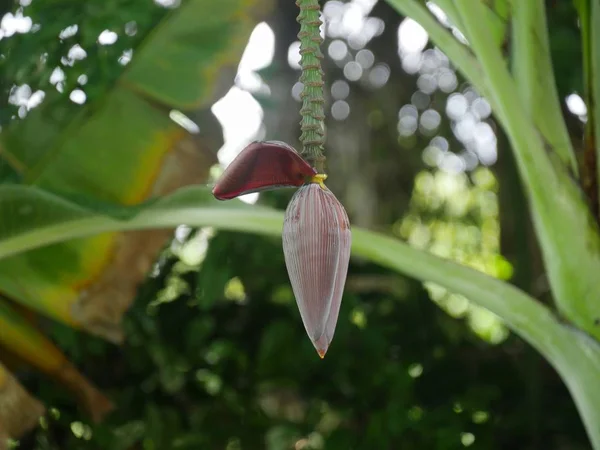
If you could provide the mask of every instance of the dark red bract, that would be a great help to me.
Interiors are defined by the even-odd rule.
[[[266,141],[264,142],[253,142],[244,149],[225,170],[213,189],[213,195],[220,200],[228,200],[245,194],[282,187],[296,187],[300,186],[317,174],[316,170],[312,167],[296,152],[294,148],[282,142],[276,141]]]

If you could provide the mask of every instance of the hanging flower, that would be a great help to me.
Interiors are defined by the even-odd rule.
[[[351,241],[350,224],[345,210],[335,196],[324,184],[326,175],[317,173],[291,146],[277,141],[253,142],[242,151],[226,169],[214,187],[213,194],[217,199],[228,200],[244,194],[274,188],[300,186],[286,210],[282,236],[285,261],[295,297],[306,331],[321,358],[325,355],[334,336],[349,264]]]

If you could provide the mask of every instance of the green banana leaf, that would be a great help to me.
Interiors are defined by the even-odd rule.
[[[575,154],[567,128],[562,115],[550,53],[550,47],[545,9],[544,0],[535,0],[524,2],[517,0],[511,0],[512,8],[512,38],[518,45],[512,45],[512,70],[520,96],[535,124],[565,166],[574,174],[578,174],[579,170]],[[543,30],[543,32],[535,32],[531,30]]]
[[[132,205],[142,202],[150,196],[163,194],[183,185],[205,181],[211,164],[215,162],[214,155],[196,141],[182,148],[181,141],[188,133],[168,118],[170,109],[196,109],[210,106],[224,91],[218,79],[233,80],[222,75],[226,71],[233,75],[252,29],[271,5],[271,0],[225,0],[215,3],[211,0],[187,0],[165,17],[133,51],[133,59],[119,78],[99,100],[85,107],[66,128],[58,128],[55,116],[56,104],[41,105],[24,120],[17,122],[0,136],[1,155],[19,174],[24,183],[64,194],[84,194],[93,198],[117,204]],[[169,234],[127,234],[109,233],[36,250],[0,264],[0,291],[12,299],[55,319],[115,341],[121,340],[120,319],[135,294],[136,288]],[[28,220],[29,206],[25,204],[20,206],[21,223]],[[138,266],[140,270],[124,270]]]
[[[589,208],[578,180],[573,150],[560,112],[561,108],[552,77],[547,75],[552,66],[548,49],[548,30],[545,22],[546,4],[543,0],[512,1],[512,29],[519,39],[512,40],[514,68],[510,66],[489,29],[489,10],[479,1],[443,0],[436,2],[457,14],[470,46],[464,45],[430,14],[419,0],[386,0],[398,12],[414,19],[425,28],[432,40],[479,91],[486,96],[498,121],[503,127],[509,139],[531,208],[532,216],[556,306],[563,317],[575,325],[571,335],[560,334],[573,348],[553,352],[537,347],[557,369],[569,387],[581,414],[594,448],[600,449],[599,402],[588,400],[598,395],[597,378],[600,305],[597,300],[597,277],[600,270],[600,231],[597,218]],[[588,361],[589,367],[574,369],[575,363],[566,362],[571,358]],[[580,7],[590,2],[577,1]]]
[[[504,48],[507,41],[509,30],[509,0],[478,0],[486,5],[485,14],[485,23],[491,37],[495,44],[500,48]],[[454,4],[454,0],[439,0],[435,2],[442,10],[449,20],[451,24],[458,28],[464,34],[465,32],[461,17]]]

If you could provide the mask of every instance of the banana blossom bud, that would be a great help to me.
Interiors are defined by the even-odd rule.
[[[218,200],[228,200],[244,194],[281,187],[301,186],[294,195],[286,211],[282,236],[285,261],[296,300],[305,328],[319,355],[323,358],[333,339],[338,317],[349,264],[351,241],[350,225],[345,209],[323,182],[327,175],[320,174],[301,157],[293,147],[279,141],[253,142],[243,150],[226,169],[214,187],[213,194]]]
[[[288,206],[285,215],[283,231],[283,246],[285,261],[292,286],[305,328],[319,355],[323,358],[333,338],[339,313],[349,262],[351,243],[351,232],[347,213],[333,193],[327,189],[323,183],[324,175],[317,175],[307,184],[298,189]]]

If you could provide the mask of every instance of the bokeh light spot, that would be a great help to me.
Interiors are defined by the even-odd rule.
[[[427,44],[428,40],[428,34],[422,26],[412,19],[406,17],[399,26],[398,31],[398,44],[401,52],[410,53],[414,53],[421,52]]]
[[[342,121],[349,117],[350,111],[350,106],[346,101],[342,100],[338,100],[333,103],[331,108],[331,112],[332,116],[335,120]]]

